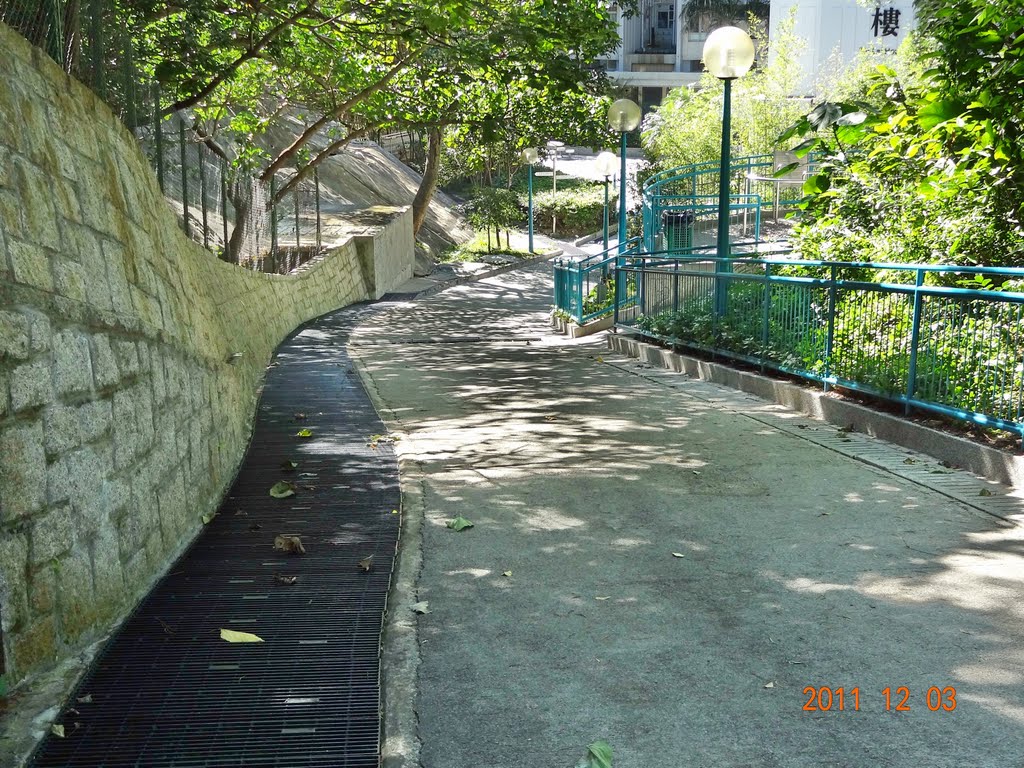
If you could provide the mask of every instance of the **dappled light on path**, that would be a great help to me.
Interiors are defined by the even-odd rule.
[[[417,703],[426,763],[434,768],[492,765],[544,768],[573,764],[580,743],[607,738],[623,766],[872,766],[892,764],[943,766],[1013,766],[1024,752],[1024,653],[1016,652],[1024,610],[1024,537],[1021,532],[915,483],[839,454],[781,427],[801,419],[767,403],[748,406],[756,421],[708,384],[670,389],[629,373],[629,362],[612,362],[600,339],[569,341],[548,331],[549,277],[544,266],[449,290],[430,299],[387,306],[353,332],[350,346],[398,429],[405,481],[423,490],[423,566],[418,599],[430,599],[432,614],[419,620],[421,667]],[[861,689],[861,712],[803,711],[806,685]],[[956,712],[930,711],[925,697],[932,686],[957,688]],[[911,712],[887,711],[882,691],[902,685],[911,690]],[[473,520],[474,528],[455,534],[444,523],[458,514]]]

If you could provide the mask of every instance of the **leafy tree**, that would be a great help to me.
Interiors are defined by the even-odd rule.
[[[808,195],[797,241],[805,256],[906,261],[952,261],[969,264],[1018,265],[1024,262],[1024,231],[1022,227],[1024,150],[1021,146],[1021,118],[1017,107],[1024,95],[1024,12],[1016,2],[960,0],[949,4],[921,3],[924,58],[933,63],[918,82],[903,80],[891,67],[879,65],[864,99],[853,102],[823,102],[783,134],[782,141],[803,137],[798,154],[816,151],[824,158],[817,172],[804,186]]]
[[[803,110],[790,96],[801,76],[798,59],[806,43],[792,32],[796,17],[792,14],[779,25],[777,33],[769,42],[762,23],[751,16],[750,27],[752,35],[758,43],[758,60],[763,64],[732,84],[733,96],[732,129],[737,139],[733,144],[734,153],[747,155],[768,153],[774,149],[779,135]],[[672,90],[659,108],[645,119],[642,129],[643,147],[659,166],[665,168],[718,159],[720,152],[723,83],[709,73],[704,73],[695,91],[685,87]]]
[[[429,138],[424,180],[414,203],[415,227],[421,223],[436,182],[443,128],[453,125],[499,125],[508,108],[499,97],[515,87],[545,94],[599,92],[604,82],[587,64],[616,47],[618,35],[601,2],[442,0],[262,0],[187,0],[173,5],[159,0],[145,0],[133,6],[137,59],[162,85],[168,110],[193,109],[198,132],[215,148],[256,172],[263,182],[285,167],[297,170],[275,193],[278,201],[318,164],[353,140],[374,131],[409,127],[424,130]],[[301,135],[286,146],[257,150],[255,140],[288,114],[305,114]],[[222,133],[235,138],[238,149],[225,150],[217,140]],[[313,137],[326,134],[331,141],[314,146]]]

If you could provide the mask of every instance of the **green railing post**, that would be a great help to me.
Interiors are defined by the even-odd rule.
[[[906,390],[906,396],[908,401],[904,403],[904,415],[909,415],[911,408],[909,400],[913,398],[916,392],[917,355],[920,336],[920,327],[923,297],[920,289],[924,283],[924,270],[918,269],[916,275],[910,344],[910,352]]]
[[[764,272],[765,277],[763,298],[762,319],[761,371],[764,372],[767,358],[768,348],[770,337],[770,316],[771,284],[770,280],[771,274],[771,265],[766,262]]]
[[[837,304],[837,289],[836,285],[837,273],[837,266],[831,266],[830,271],[827,329],[824,354],[824,373],[823,390],[828,393],[830,386],[828,379],[832,376],[832,362],[835,328],[835,320]]]

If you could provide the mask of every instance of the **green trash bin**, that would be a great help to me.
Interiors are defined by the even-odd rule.
[[[695,217],[695,212],[688,210],[682,211],[667,211],[662,214],[662,222],[665,238],[666,250],[672,252],[692,248]]]

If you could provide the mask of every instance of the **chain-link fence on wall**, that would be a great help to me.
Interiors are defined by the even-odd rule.
[[[296,173],[296,169],[282,169],[268,184],[231,166],[230,153],[218,143],[198,136],[187,111],[172,112],[156,84],[147,79],[136,59],[134,37],[138,24],[129,2],[118,0],[0,0],[0,20],[41,48],[67,72],[97,92],[139,140],[156,173],[161,188],[186,234],[224,259],[260,271],[289,272],[322,250],[321,187],[316,172],[310,174],[282,196],[277,194]]]

